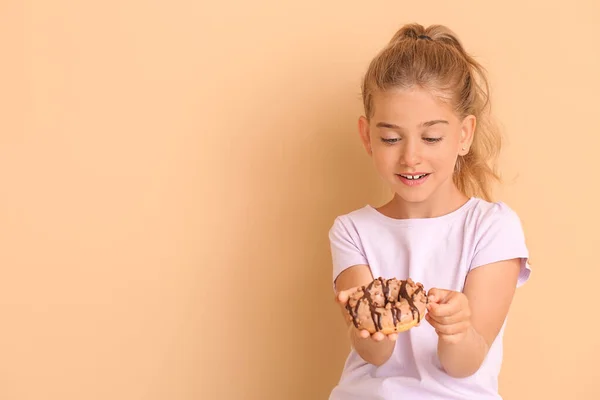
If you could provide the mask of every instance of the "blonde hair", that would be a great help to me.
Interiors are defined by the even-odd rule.
[[[485,69],[466,52],[457,36],[449,29],[442,25],[432,25],[426,28],[418,24],[407,24],[398,30],[384,49],[371,61],[362,83],[362,92],[365,114],[369,120],[373,114],[373,95],[378,91],[385,91],[389,89],[417,87],[433,91],[444,100],[449,102],[460,117],[474,114],[477,122],[470,151],[464,156],[459,156],[456,163],[453,179],[459,190],[468,196],[477,196],[491,201],[492,183],[501,181],[497,168],[497,161],[502,143],[502,137],[490,114],[489,86]]]

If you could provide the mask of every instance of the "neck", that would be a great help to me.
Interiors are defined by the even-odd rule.
[[[390,202],[381,208],[382,212],[393,218],[401,219],[430,218],[442,216],[452,212],[464,205],[469,198],[457,189],[453,184],[451,189],[442,193],[434,193],[426,200],[422,202],[408,202],[402,199],[396,194]]]

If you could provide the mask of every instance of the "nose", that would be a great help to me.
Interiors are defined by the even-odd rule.
[[[418,143],[415,141],[410,140],[406,140],[402,150],[401,158],[400,160],[401,164],[406,166],[411,167],[421,164],[421,152]]]

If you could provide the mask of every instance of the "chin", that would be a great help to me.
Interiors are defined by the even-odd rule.
[[[399,198],[406,202],[411,203],[421,203],[426,201],[431,197],[431,193],[424,191],[419,192],[415,191],[409,191],[408,193],[404,190],[396,190],[395,193]]]
[[[438,176],[434,177],[430,176],[429,180],[418,186],[410,187],[401,182],[393,179],[391,181],[391,188],[397,197],[403,201],[409,203],[423,203],[431,200],[435,193],[440,193],[440,190],[445,191],[444,183],[440,183],[436,178],[440,178]]]

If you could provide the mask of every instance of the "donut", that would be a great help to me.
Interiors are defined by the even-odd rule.
[[[419,325],[425,314],[428,301],[427,295],[422,284],[409,279],[403,280],[394,278],[386,279],[379,277],[368,284],[360,287],[350,295],[345,307],[348,313],[348,318],[353,321],[354,325],[357,329],[366,330],[371,334],[378,332],[385,334],[400,333]]]

